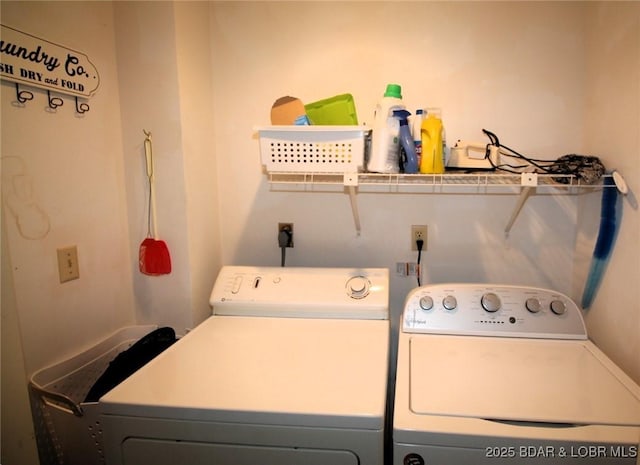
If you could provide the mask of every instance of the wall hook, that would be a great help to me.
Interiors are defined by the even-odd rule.
[[[57,97],[51,97],[51,94],[49,90],[47,90],[48,100],[49,107],[54,110],[63,105],[65,103],[64,102],[61,98]]]
[[[19,85],[16,81],[15,85],[16,89],[16,97],[19,103],[23,104],[33,99],[34,97],[33,93],[29,91],[24,90],[20,91]]]
[[[84,102],[80,103],[79,102],[77,95],[75,98],[76,112],[80,114],[83,114],[90,110],[90,108],[88,104]]]

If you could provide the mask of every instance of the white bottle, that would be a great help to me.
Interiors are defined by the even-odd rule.
[[[396,84],[388,84],[384,96],[376,106],[372,135],[371,148],[367,163],[367,170],[371,172],[388,173],[399,173],[399,120],[393,116],[393,110],[406,109],[402,101],[401,86]]]

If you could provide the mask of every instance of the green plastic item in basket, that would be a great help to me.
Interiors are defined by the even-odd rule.
[[[311,103],[305,105],[306,114],[313,125],[358,125],[357,115],[353,98],[351,94],[342,94],[336,96]]]

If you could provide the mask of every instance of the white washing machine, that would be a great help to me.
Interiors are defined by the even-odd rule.
[[[529,464],[637,464],[640,438],[640,388],[588,339],[580,309],[565,295],[545,289],[511,286],[494,286],[475,284],[439,284],[416,288],[406,298],[399,341],[393,427],[393,465],[467,465],[510,463]]]
[[[99,400],[104,437],[107,465],[196,465],[200,464],[269,465],[382,465],[389,347],[388,295],[389,281],[387,269],[341,269],[226,267],[220,271],[211,295],[213,315],[159,356]]]

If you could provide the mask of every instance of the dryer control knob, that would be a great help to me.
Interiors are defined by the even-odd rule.
[[[557,300],[555,300],[551,302],[550,307],[553,313],[557,315],[563,315],[566,311],[566,306],[563,301]]]
[[[541,306],[540,301],[536,298],[528,298],[525,303],[525,306],[528,311],[532,313],[537,313],[541,310]]]
[[[239,292],[243,279],[243,277],[241,276],[237,276],[234,280],[231,291],[233,294],[237,294]]]
[[[421,309],[427,311],[432,309],[434,303],[432,297],[428,296],[425,296],[420,299],[419,304]]]
[[[499,297],[494,293],[487,293],[482,296],[481,300],[481,304],[485,311],[493,313],[501,308],[501,302]]]
[[[456,309],[457,305],[457,300],[454,296],[450,295],[447,295],[443,300],[442,305],[443,303],[443,307],[447,310],[452,310]]]
[[[366,277],[362,276],[356,276],[351,278],[347,281],[346,286],[347,294],[352,298],[357,299],[361,299],[365,297],[369,294],[370,288],[370,281]]]

